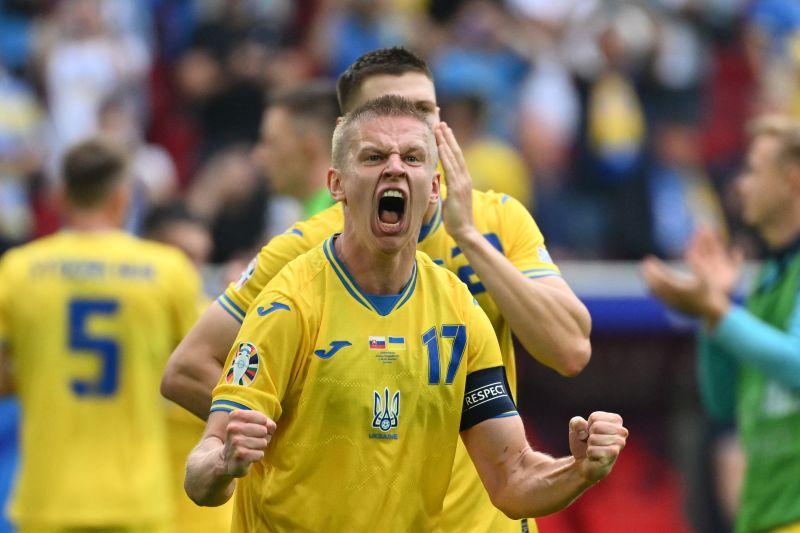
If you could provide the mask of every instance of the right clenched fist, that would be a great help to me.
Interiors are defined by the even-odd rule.
[[[230,413],[226,431],[226,436],[223,451],[223,458],[227,474],[234,477],[244,477],[248,472],[251,464],[261,460],[264,456],[264,451],[267,447],[276,429],[276,423],[261,412],[249,410],[237,410]]]

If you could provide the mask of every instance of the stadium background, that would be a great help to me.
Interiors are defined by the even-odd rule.
[[[242,269],[259,245],[300,216],[295,202],[275,195],[249,153],[257,138],[263,99],[268,92],[320,78],[334,80],[357,56],[375,48],[403,44],[423,56],[432,66],[443,117],[455,129],[477,188],[509,192],[530,208],[567,280],[589,307],[594,321],[592,363],[578,378],[567,380],[520,355],[520,409],[529,422],[533,444],[555,454],[565,453],[568,416],[600,407],[621,412],[633,436],[612,476],[569,510],[539,522],[542,531],[725,531],[725,512],[719,502],[735,473],[736,458],[726,440],[730,428],[713,427],[704,417],[697,400],[691,323],[669,314],[645,293],[636,262],[649,253],[678,260],[694,228],[710,224],[746,249],[750,260],[758,260],[762,247],[741,225],[733,182],[743,157],[745,121],[762,111],[800,113],[800,4],[794,0],[449,0],[0,0],[0,251],[59,228],[54,201],[59,156],[69,144],[95,132],[124,141],[132,154],[137,179],[135,203],[128,224],[136,232],[149,208],[181,201],[208,223],[213,244],[203,276],[210,297]],[[12,482],[17,414],[13,401],[5,400],[0,413],[0,488]]]

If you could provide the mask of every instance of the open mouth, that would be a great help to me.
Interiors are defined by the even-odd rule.
[[[405,211],[405,199],[403,193],[398,190],[387,190],[383,192],[378,204],[378,217],[381,223],[389,227],[395,227],[399,225],[403,219]]]

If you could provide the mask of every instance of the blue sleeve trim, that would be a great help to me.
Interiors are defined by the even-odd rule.
[[[460,427],[460,431],[464,431],[486,420],[506,415],[512,412],[516,413],[516,407],[510,394],[504,366],[498,366],[472,372],[467,375],[465,388]]]
[[[246,312],[242,309],[232,300],[225,294],[224,293],[219,297],[221,298],[237,312],[243,317],[245,316]]]
[[[510,417],[519,416],[519,413],[516,411],[511,411],[509,412],[494,416],[493,418],[503,418]]]
[[[231,316],[239,323],[242,324],[243,322],[243,317],[237,314],[231,309],[227,305],[221,298],[217,298],[216,302]]]
[[[220,411],[231,412],[235,410],[252,410],[249,406],[236,402],[228,400],[215,400],[211,406],[210,412]]]

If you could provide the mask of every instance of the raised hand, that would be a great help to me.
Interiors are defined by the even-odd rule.
[[[234,477],[244,477],[248,472],[251,464],[263,459],[265,451],[276,429],[276,423],[263,414],[257,411],[243,410],[237,410],[230,413],[226,429],[225,443],[222,453],[227,474]]]
[[[607,476],[625,445],[628,434],[628,430],[624,427],[621,416],[615,413],[598,411],[592,413],[587,420],[578,416],[571,418],[569,425],[569,442],[571,453],[578,463],[582,473],[588,481],[595,482]]]
[[[452,131],[446,123],[441,122],[434,127],[440,160],[446,177],[446,197],[443,203],[443,220],[447,231],[457,242],[475,229],[472,206],[472,180],[467,168],[462,151],[456,140]]]
[[[705,226],[696,232],[685,254],[685,258],[692,271],[716,289],[728,295],[733,293],[740,275],[744,257],[742,250],[737,248],[728,250],[716,232]]]

